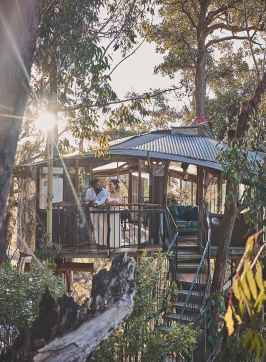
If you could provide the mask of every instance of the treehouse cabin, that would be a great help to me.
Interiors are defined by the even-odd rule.
[[[84,263],[84,259],[113,257],[124,252],[136,257],[144,250],[148,253],[158,249],[168,251],[169,278],[177,283],[178,293],[168,310],[163,315],[163,319],[168,324],[161,327],[168,328],[169,323],[178,322],[184,323],[191,322],[201,329],[205,328],[201,318],[209,307],[208,298],[220,236],[222,232],[222,221],[224,208],[226,181],[223,176],[224,165],[219,161],[219,156],[229,145],[217,141],[213,136],[208,121],[188,127],[180,127],[167,130],[161,130],[114,141],[110,143],[109,154],[104,158],[98,158],[92,153],[64,156],[53,161],[53,228],[52,243],[61,245],[57,270],[64,273],[68,287],[71,287],[72,271],[91,271],[92,264]],[[20,194],[21,206],[18,230],[19,235],[25,240],[32,250],[42,247],[46,237],[47,201],[47,162],[44,161],[16,168],[15,173]],[[237,266],[242,255],[247,237],[254,232],[254,225],[244,223],[244,214],[239,214],[235,223],[230,246],[224,289],[230,286]],[[85,196],[91,179],[100,179],[103,188],[108,184],[108,179],[119,179],[122,198],[117,205],[104,204],[96,207],[86,204]],[[249,151],[250,168],[256,177],[258,164],[264,162],[265,154]]]
[[[62,258],[93,257],[109,257],[125,251],[135,256],[144,248],[149,250],[158,249],[171,250],[177,243],[195,247],[202,252],[209,236],[211,240],[211,255],[215,256],[221,230],[226,181],[223,177],[223,166],[219,161],[219,153],[227,148],[227,144],[219,142],[213,137],[209,123],[205,122],[188,127],[179,127],[168,130],[161,130],[114,141],[110,143],[109,154],[102,158],[97,158],[94,153],[76,154],[53,160],[53,226],[52,241],[63,246],[60,254]],[[47,161],[43,161],[15,168],[14,174],[18,181],[22,209],[20,213],[19,233],[33,249],[45,241],[47,210]],[[87,205],[85,199],[86,191],[90,186],[90,179],[99,179],[104,188],[108,183],[108,179],[120,179],[121,202],[115,206],[103,205],[94,208]],[[238,258],[242,254],[247,234],[252,231],[252,225],[246,225],[242,214],[236,222],[230,248],[230,258]],[[250,151],[250,162],[256,174],[256,162],[263,162],[263,154]]]

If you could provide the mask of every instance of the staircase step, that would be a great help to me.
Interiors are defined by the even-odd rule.
[[[182,235],[178,237],[179,242],[198,242],[198,236],[196,235]]]
[[[180,272],[176,273],[176,282],[180,284],[182,283],[180,282],[184,282],[192,284],[193,280],[194,281],[196,273],[193,270],[192,272],[188,271],[178,271]],[[204,273],[199,273],[197,277],[197,280],[195,284],[196,290],[200,287],[201,289],[206,283],[206,274]]]
[[[189,302],[188,304],[187,302],[186,309],[188,309],[192,311],[199,312],[201,307],[201,305],[197,303],[193,303]],[[177,301],[172,303],[172,306],[178,309],[182,310],[182,309],[184,306],[184,301]]]
[[[176,272],[185,273],[196,273],[199,267],[199,264],[191,263],[179,263],[177,267]],[[205,271],[205,268],[206,267],[202,266],[199,272],[202,273],[206,272]]]
[[[189,292],[189,289],[182,289],[178,290],[177,300],[181,302],[184,302],[186,299]],[[192,303],[200,301],[203,299],[203,289],[202,291],[202,295],[199,295],[198,291],[192,291],[189,299]]]
[[[190,290],[191,284],[192,284],[191,282],[183,281],[179,281],[180,289],[185,290]],[[206,284],[202,284],[196,283],[194,285],[194,291],[201,290],[205,290]]]
[[[194,253],[199,253],[199,249],[198,245],[191,245],[179,244],[178,242],[177,247],[177,251],[183,252],[188,251]]]
[[[197,254],[178,254],[177,257],[173,255],[173,256],[170,257],[170,262],[175,263],[181,264],[179,263],[200,263],[202,256]]]
[[[179,314],[167,312],[163,316],[164,319],[177,322],[184,323],[188,323],[192,322],[195,318],[195,315],[189,314],[185,314],[182,316]]]
[[[197,246],[198,247],[199,245],[197,241],[191,240],[178,240],[177,239],[176,244],[179,248],[179,246],[181,247],[185,246],[185,247],[189,246],[188,247],[190,246],[193,247]]]

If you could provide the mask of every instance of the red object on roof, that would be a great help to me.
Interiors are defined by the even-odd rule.
[[[193,119],[193,123],[194,122],[198,124],[200,124],[204,122],[208,122],[209,121],[208,117],[204,116],[199,116],[201,117],[196,117]]]

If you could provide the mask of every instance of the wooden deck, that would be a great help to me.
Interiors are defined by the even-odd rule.
[[[151,254],[157,251],[162,251],[163,249],[157,245],[155,246],[148,246],[139,248],[135,246],[133,247],[124,247],[112,249],[104,248],[100,248],[96,246],[91,246],[87,245],[85,246],[80,246],[66,247],[62,249],[58,255],[59,258],[113,258],[119,255],[126,253],[130,256],[135,257],[139,256],[144,252]]]

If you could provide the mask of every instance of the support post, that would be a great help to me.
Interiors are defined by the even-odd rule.
[[[47,244],[52,244],[52,226],[53,208],[52,204],[53,198],[53,132],[52,130],[48,132],[47,141],[47,161],[48,165],[47,184]]]
[[[203,169],[200,167],[198,167],[197,170],[197,195],[198,215],[198,222],[199,226],[198,231],[198,237],[199,247],[202,247],[203,242],[204,238],[204,232],[203,228],[204,224],[204,211],[203,206],[204,208],[203,201],[203,189],[204,173]]]
[[[217,209],[218,213],[221,213],[222,211],[222,177],[220,174],[218,177],[218,188],[217,205]]]
[[[77,245],[78,245],[79,241],[79,217],[80,219],[79,207],[77,207],[76,210],[75,214],[74,229],[74,244]],[[79,161],[76,157],[75,162],[75,175],[74,182],[76,193],[79,199],[80,199],[80,188],[79,169]]]
[[[140,159],[138,159],[138,245],[140,245],[141,241],[141,227],[142,221],[141,209],[140,204],[141,204],[143,200],[142,189],[142,177],[141,179],[142,171],[142,160]]]

